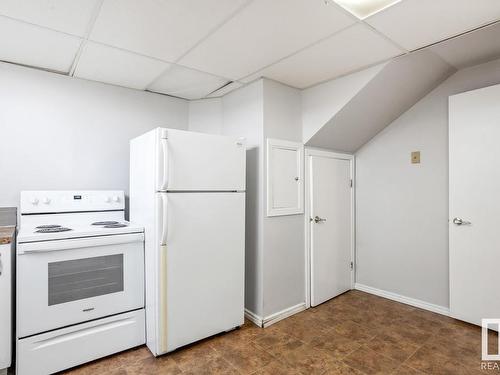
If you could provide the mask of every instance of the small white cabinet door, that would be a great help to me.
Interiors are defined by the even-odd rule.
[[[12,249],[10,243],[5,245],[0,245],[0,369],[8,368],[11,364],[11,333],[12,319],[11,315],[12,285],[12,280],[11,265],[12,267],[11,255]]]
[[[272,139],[267,139],[267,216],[275,216],[299,214],[303,213],[304,192],[303,177],[303,146],[301,143]]]

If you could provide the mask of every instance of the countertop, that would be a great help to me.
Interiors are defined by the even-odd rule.
[[[10,244],[14,239],[16,230],[17,220],[17,209],[14,207],[8,207],[4,208],[0,208],[0,245],[6,244]]]

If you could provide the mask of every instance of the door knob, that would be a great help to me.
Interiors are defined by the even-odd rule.
[[[327,220],[328,219],[322,218],[318,217],[320,216],[315,216],[313,220],[314,220],[315,223],[326,222]]]
[[[462,220],[461,218],[454,218],[453,221],[454,224],[459,226],[464,225],[470,225],[473,224],[469,221]]]

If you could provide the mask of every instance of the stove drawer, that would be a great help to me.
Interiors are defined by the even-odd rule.
[[[131,236],[131,242],[92,244],[94,246],[59,249],[57,241],[49,241],[54,243],[54,250],[50,250],[50,244],[44,244],[48,249],[34,249],[18,255],[17,271],[17,299],[18,303],[17,326],[17,337],[21,338],[96,319],[137,309],[144,307],[144,250],[142,236]]]
[[[122,314],[34,336],[17,340],[17,359],[16,363],[18,375],[45,375],[60,371],[109,355],[140,345],[145,344],[145,320],[144,309]]]

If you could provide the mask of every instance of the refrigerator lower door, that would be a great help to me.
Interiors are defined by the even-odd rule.
[[[172,351],[180,347],[218,333],[230,330],[244,323],[244,301],[245,193],[158,193],[162,195],[167,214],[163,216],[168,224],[163,229],[165,243],[160,247],[159,302],[159,330],[158,345],[160,354]]]

